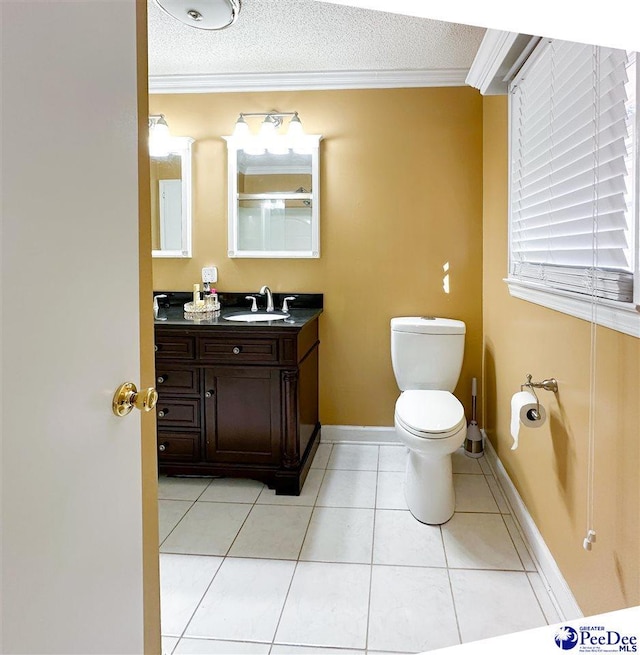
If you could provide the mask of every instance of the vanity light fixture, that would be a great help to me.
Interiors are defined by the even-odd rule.
[[[149,155],[152,157],[167,157],[173,150],[173,140],[167,123],[163,114],[149,116],[148,122],[149,126]]]
[[[208,30],[220,30],[231,26],[237,19],[241,6],[240,0],[155,0],[159,7],[174,18],[189,26],[199,29]]]
[[[309,151],[307,139],[297,112],[279,112],[275,111],[262,113],[258,112],[246,113],[241,113],[238,118],[233,132],[233,136],[240,148],[248,154],[256,155],[263,154],[267,151],[272,154],[286,154],[291,150],[296,153],[305,154]],[[259,117],[263,118],[257,135],[251,133],[246,117]],[[279,130],[287,117],[291,117],[286,134],[281,134]]]

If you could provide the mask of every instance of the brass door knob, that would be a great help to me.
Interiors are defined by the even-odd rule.
[[[146,412],[153,410],[155,408],[158,398],[158,394],[155,388],[151,387],[143,390],[138,391],[134,383],[128,382],[122,384],[116,391],[113,398],[112,407],[113,412],[116,416],[123,417],[130,413],[134,407]]]

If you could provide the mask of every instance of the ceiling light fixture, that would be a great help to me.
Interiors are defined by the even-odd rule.
[[[238,145],[239,149],[243,150],[248,154],[263,154],[266,150],[272,154],[287,154],[291,149],[295,152],[304,153],[308,151],[307,139],[297,112],[279,112],[274,110],[270,112],[241,113],[236,122],[232,137]],[[258,134],[252,134],[246,119],[248,117],[263,117]],[[279,131],[286,117],[291,117],[286,134],[281,134]]]
[[[157,4],[169,15],[187,25],[198,29],[209,30],[220,30],[228,27],[236,21],[241,8],[240,0],[156,0]]]

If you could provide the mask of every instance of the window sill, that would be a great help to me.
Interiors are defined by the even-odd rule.
[[[592,321],[592,306],[590,297],[575,293],[552,289],[531,283],[525,283],[519,280],[511,279],[505,279],[511,296],[543,306],[588,321]],[[603,299],[599,299],[596,310],[596,323],[609,328],[635,337],[640,339],[640,309],[631,303],[625,303]]]

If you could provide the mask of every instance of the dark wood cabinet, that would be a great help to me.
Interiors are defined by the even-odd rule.
[[[318,320],[316,316],[299,327],[285,326],[242,326],[237,328],[224,326],[156,324],[156,387],[158,391],[157,418],[158,459],[160,472],[172,475],[194,475],[246,477],[261,480],[281,494],[299,495],[319,441],[320,427],[318,416]]]

